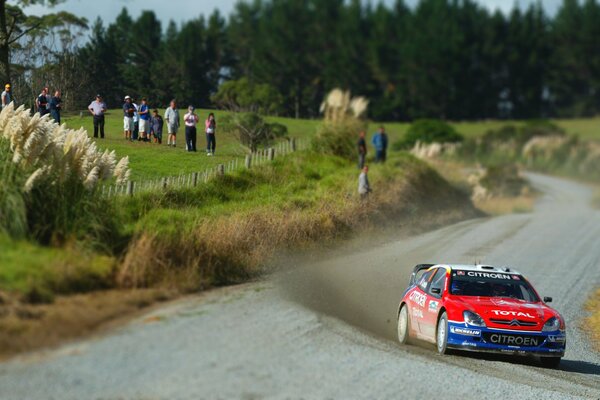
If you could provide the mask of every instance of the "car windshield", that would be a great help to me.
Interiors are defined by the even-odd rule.
[[[512,298],[530,302],[538,302],[539,298],[529,284],[519,275],[489,272],[454,270],[451,276],[450,293],[454,295],[465,296],[495,297]]]

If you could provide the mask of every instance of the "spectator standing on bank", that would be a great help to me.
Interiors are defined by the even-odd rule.
[[[2,92],[1,97],[1,106],[3,110],[9,104],[13,101],[11,90],[11,85],[7,83],[5,86],[5,90]]]
[[[180,126],[180,121],[179,110],[178,112],[176,101],[172,100],[169,107],[166,110],[164,119],[167,123],[168,135],[168,145],[171,146],[176,147],[176,135],[178,130]]]
[[[378,131],[372,138],[372,144],[374,145],[376,152],[376,162],[381,163],[385,163],[387,157],[388,137],[383,126],[381,126]]]
[[[48,96],[48,89],[44,88],[38,97],[36,101],[36,107],[37,105],[38,112],[42,117],[45,115],[49,113],[48,104],[49,103]]]
[[[97,94],[95,99],[88,107],[88,109],[93,116],[94,134],[94,138],[98,138],[98,133],[100,130],[100,136],[103,140],[105,136],[105,115],[107,108],[106,104],[104,103],[100,94]]]
[[[207,120],[205,122],[205,129],[207,144],[207,156],[211,156],[215,154],[216,146],[216,121],[214,113],[210,113]]]
[[[135,111],[135,108],[133,104],[130,96],[125,96],[125,102],[123,106],[124,118],[124,135],[126,140],[133,140],[132,135],[134,128],[134,123],[133,119]]]
[[[185,129],[186,145],[186,150],[189,152],[197,152],[196,146],[197,138],[197,130],[196,126],[199,122],[199,118],[194,112],[194,107],[190,105],[188,108],[188,112],[184,116]]]
[[[367,150],[367,146],[365,138],[367,134],[363,131],[361,131],[359,135],[359,138],[357,143],[358,157],[358,167],[361,171],[364,168],[366,160]]]
[[[60,115],[62,104],[61,93],[58,89],[54,95],[51,99],[49,105],[50,114],[57,124],[58,122],[59,126],[61,122],[61,115]]]
[[[153,115],[150,121],[150,133],[154,138],[154,143],[162,144],[162,135],[164,122],[162,117],[159,114],[159,112],[156,108],[153,112]]]
[[[372,190],[369,183],[368,176],[368,166],[364,166],[359,176],[358,188],[358,192],[362,200],[365,200],[372,191]]]
[[[149,140],[148,134],[149,130],[150,118],[150,110],[147,104],[147,99],[142,97],[142,102],[138,109],[139,119],[139,130],[142,141],[148,142]]]

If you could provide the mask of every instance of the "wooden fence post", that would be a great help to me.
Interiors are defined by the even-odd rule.
[[[250,169],[252,164],[252,156],[251,154],[247,154],[245,158],[245,165],[246,169]]]
[[[127,190],[126,194],[129,196],[133,196],[134,192],[135,185],[134,181],[128,181],[127,184]]]
[[[271,147],[271,148],[268,149],[268,157],[269,161],[273,161],[275,156],[275,149]]]
[[[296,151],[296,140],[295,138],[291,138],[291,151],[294,152]]]
[[[225,166],[222,164],[218,164],[217,169],[217,175],[220,176],[224,176],[225,174]]]
[[[198,182],[198,172],[194,172],[192,175],[192,184],[195,188],[197,186]]]
[[[167,177],[163,177],[162,180],[162,189],[167,189],[168,183],[168,179]]]

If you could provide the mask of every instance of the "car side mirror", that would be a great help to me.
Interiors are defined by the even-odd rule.
[[[432,294],[440,295],[441,293],[441,289],[439,288],[432,288],[431,291]]]
[[[544,303],[549,303],[553,301],[553,298],[551,297],[544,297],[543,299]]]

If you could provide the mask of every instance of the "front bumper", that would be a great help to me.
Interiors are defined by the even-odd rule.
[[[500,329],[482,328],[469,326],[465,323],[458,323],[448,322],[448,348],[470,351],[476,351],[509,354],[528,355],[536,355],[544,357],[563,357],[565,352],[566,344],[566,336],[565,332],[558,331],[552,332],[536,332]]]

